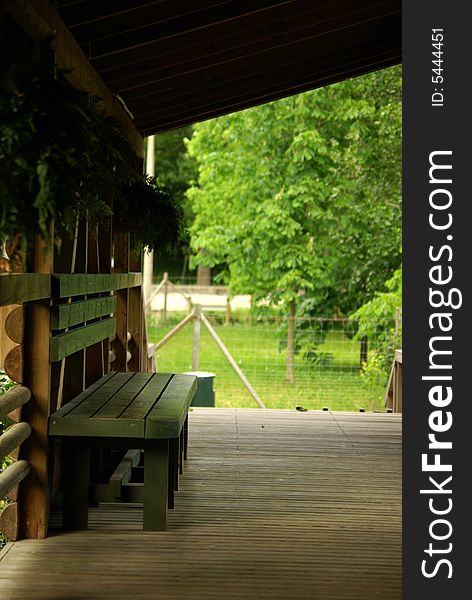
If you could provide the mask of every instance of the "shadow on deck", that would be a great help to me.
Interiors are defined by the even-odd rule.
[[[26,540],[6,546],[0,564],[0,600],[25,599],[31,600],[204,599],[225,599],[401,600],[401,416],[390,414],[309,412],[232,409],[194,409],[190,416],[190,444],[188,465],[170,515],[168,532],[150,533],[141,532],[142,514],[138,505],[103,505],[90,511],[90,531],[71,533],[54,531],[44,541]]]

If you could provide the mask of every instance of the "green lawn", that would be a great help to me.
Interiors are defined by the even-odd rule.
[[[358,411],[360,407],[369,410],[385,410],[383,404],[384,389],[372,389],[367,387],[360,376],[359,363],[359,344],[348,338],[342,331],[330,330],[320,348],[323,353],[332,353],[333,359],[329,365],[314,364],[297,355],[295,359],[295,384],[286,384],[286,351],[279,351],[279,345],[284,336],[276,320],[266,320],[260,323],[243,319],[224,326],[219,319],[210,319],[215,329],[257,392],[268,408],[293,409],[299,405],[312,410],[327,407],[331,410]],[[216,405],[220,407],[253,407],[257,406],[206,330],[202,325],[199,370],[215,372]],[[158,371],[184,372],[191,369],[193,325],[189,324],[156,353]],[[157,343],[179,321],[173,314],[172,321],[167,326],[148,324],[149,341]]]

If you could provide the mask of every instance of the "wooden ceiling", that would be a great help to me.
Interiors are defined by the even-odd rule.
[[[401,0],[93,0],[57,0],[52,3],[99,75],[112,92],[119,95],[133,115],[135,125],[145,136],[262,103],[392,65],[401,61]]]

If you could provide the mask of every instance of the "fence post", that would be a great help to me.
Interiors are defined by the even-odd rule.
[[[199,352],[200,344],[201,326],[201,322],[202,308],[200,304],[195,304],[194,307],[195,314],[194,325],[193,341],[192,354],[192,371],[198,371],[199,365]]]
[[[231,314],[231,301],[229,295],[228,295],[226,299],[226,304],[225,321],[225,325],[229,325],[230,324]]]
[[[368,336],[366,335],[364,336],[363,336],[360,342],[360,369],[363,370],[368,361]]]
[[[289,303],[288,330],[287,333],[287,354],[286,365],[287,369],[286,376],[286,382],[289,384],[293,384],[295,381],[294,354],[295,354],[295,300],[291,300]]]
[[[164,288],[164,296],[163,317],[163,323],[166,324],[167,322],[167,307],[168,287],[168,272],[165,272],[163,276]]]

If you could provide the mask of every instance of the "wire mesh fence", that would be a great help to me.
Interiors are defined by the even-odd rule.
[[[287,318],[242,316],[228,318],[223,315],[206,313],[208,320],[260,397],[268,408],[293,409],[298,408],[356,411],[361,410],[385,410],[384,399],[389,367],[396,346],[400,346],[399,333],[394,322],[364,323],[360,332],[358,323],[343,319],[321,318],[296,318],[293,322],[293,335]],[[256,407],[255,403],[230,365],[203,326],[201,330],[198,370],[215,372],[215,386],[216,405],[222,407]],[[190,323],[155,353],[158,371],[184,372],[192,370],[193,327]],[[183,314],[174,313],[168,316],[165,324],[153,316],[149,322],[149,337],[151,342],[158,342],[183,318]],[[369,330],[370,336],[361,335],[364,329]]]

